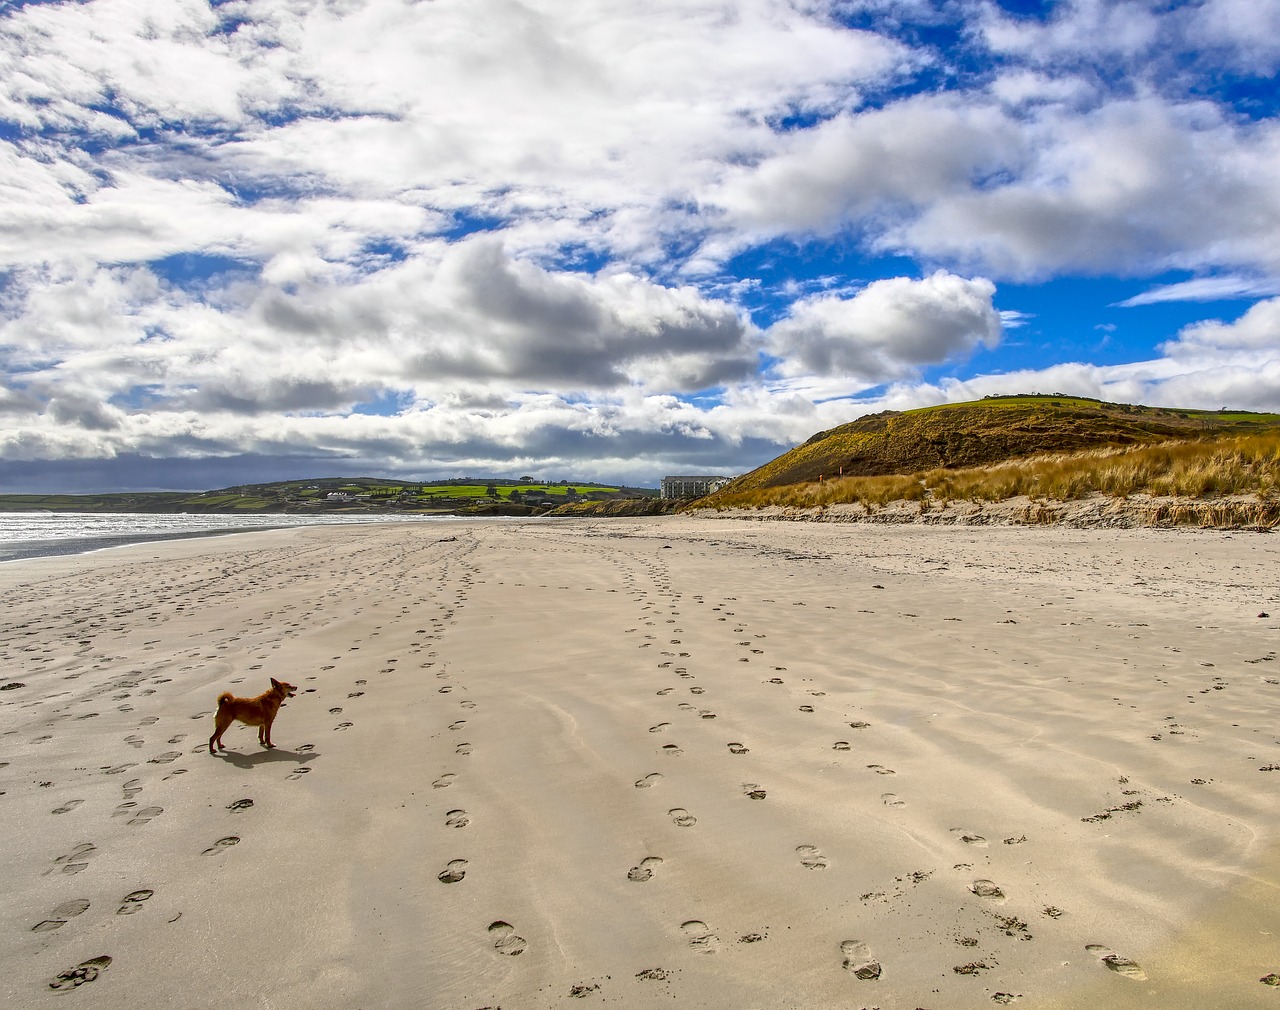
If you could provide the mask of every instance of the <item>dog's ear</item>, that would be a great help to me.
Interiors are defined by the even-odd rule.
[[[270,678],[271,683],[273,688],[279,689],[282,687],[281,683],[274,678]]]

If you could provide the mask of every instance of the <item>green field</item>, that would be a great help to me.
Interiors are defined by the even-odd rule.
[[[486,508],[499,510],[504,514],[538,514],[568,503],[657,496],[656,490],[586,482],[577,484],[506,479],[483,480],[460,479],[425,482],[399,481],[380,478],[323,478],[318,479],[247,485],[201,492],[147,492],[91,495],[0,495],[0,511],[30,511],[244,513],[385,513],[389,512],[483,514]]]

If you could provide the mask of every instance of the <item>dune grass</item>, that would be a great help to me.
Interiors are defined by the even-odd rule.
[[[720,508],[773,506],[811,507],[855,502],[872,508],[895,502],[1001,501],[1020,496],[1041,500],[1071,501],[1098,493],[1118,498],[1136,494],[1209,499],[1232,495],[1280,496],[1280,434],[1270,433],[1034,456],[988,466],[959,469],[935,469],[909,475],[836,478],[777,487],[719,493],[713,503]]]

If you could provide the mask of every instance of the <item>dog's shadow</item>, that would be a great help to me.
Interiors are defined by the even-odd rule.
[[[276,747],[269,749],[263,749],[245,753],[228,750],[219,751],[216,756],[240,769],[248,770],[263,764],[285,761],[297,764],[305,764],[320,756],[316,750],[300,751],[291,751]]]

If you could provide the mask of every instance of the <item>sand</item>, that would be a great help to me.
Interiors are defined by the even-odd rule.
[[[0,844],[6,857],[0,909],[0,992],[5,1007],[442,1008],[638,1007],[1121,1008],[1280,1007],[1280,990],[1259,980],[1280,969],[1280,540],[1272,534],[1191,531],[893,527],[660,518],[647,520],[461,523],[280,531],[151,545],[0,566],[0,688],[0,733]],[[217,693],[259,694],[272,675],[301,686],[277,719],[271,752],[243,725],[227,731],[225,755],[207,754]]]

